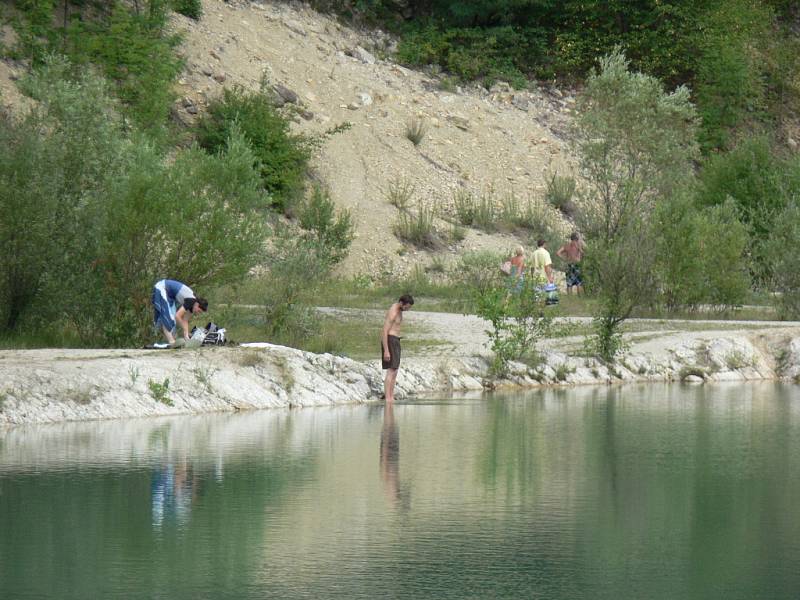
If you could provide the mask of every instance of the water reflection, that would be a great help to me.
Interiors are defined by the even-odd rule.
[[[157,529],[161,527],[165,520],[174,522],[181,527],[188,521],[192,506],[199,496],[200,480],[188,459],[185,455],[181,461],[177,464],[171,462],[157,466],[153,470],[151,485],[151,498],[153,526]]]
[[[699,388],[677,386],[595,387],[500,396],[474,401],[456,401],[92,423],[4,431],[0,451],[0,598],[244,598],[467,598],[795,598],[800,581],[800,405],[796,387],[736,385]]]

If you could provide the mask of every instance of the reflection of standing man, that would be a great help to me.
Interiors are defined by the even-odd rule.
[[[566,285],[567,293],[570,294],[573,286],[576,288],[576,294],[581,294],[583,283],[580,265],[585,249],[585,245],[577,232],[573,232],[570,237],[570,241],[559,248],[555,254],[567,262],[566,274]]]
[[[387,371],[384,382],[384,393],[387,404],[394,401],[394,389],[399,368],[401,355],[400,337],[399,336],[403,319],[403,312],[410,309],[414,302],[412,296],[405,294],[387,310],[381,338],[382,362],[382,368]]]
[[[399,473],[399,432],[395,422],[393,411],[393,403],[387,402],[384,407],[383,427],[381,431],[380,448],[380,469],[386,495],[393,504],[399,500],[400,496]]]

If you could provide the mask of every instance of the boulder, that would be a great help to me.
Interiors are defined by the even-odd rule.
[[[288,103],[293,104],[297,104],[299,101],[299,96],[293,91],[285,86],[278,84],[273,84],[273,88],[280,102],[278,103],[281,105]]]
[[[355,48],[351,49],[348,53],[350,56],[366,64],[375,64],[376,58],[367,50],[360,46],[356,46]]]

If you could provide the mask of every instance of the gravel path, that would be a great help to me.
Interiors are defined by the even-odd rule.
[[[635,352],[657,355],[663,354],[687,341],[751,335],[768,330],[773,333],[777,330],[785,330],[786,334],[798,335],[800,331],[800,322],[738,320],[692,320],[632,319],[627,322],[638,330],[624,335]],[[486,353],[488,323],[477,316],[451,313],[411,310],[404,316],[408,327],[403,337],[424,341],[429,339],[433,344],[424,350],[425,355],[436,356],[472,356]],[[372,319],[383,319],[384,310],[377,309],[362,309],[321,307],[320,311],[325,314],[350,319],[368,316]],[[577,350],[583,345],[584,335],[546,339],[542,343],[543,349],[562,351]],[[566,323],[589,324],[593,320],[589,317],[561,317],[556,322]],[[695,329],[699,326],[707,326],[707,329]]]

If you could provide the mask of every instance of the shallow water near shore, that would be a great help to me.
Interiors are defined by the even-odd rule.
[[[11,428],[0,436],[0,598],[787,598],[798,598],[800,574],[800,388],[785,384],[757,383],[707,386],[647,385],[553,389],[469,399],[434,399],[387,406],[353,406]]]

